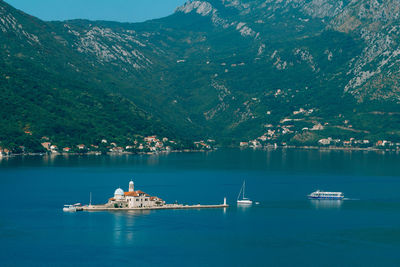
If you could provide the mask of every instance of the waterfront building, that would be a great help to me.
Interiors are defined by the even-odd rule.
[[[116,189],[114,193],[114,197],[110,198],[106,206],[113,208],[145,208],[160,207],[165,205],[165,201],[155,196],[151,196],[148,194],[140,190],[134,191],[134,182],[130,180],[129,187],[129,191],[125,192],[120,188]]]

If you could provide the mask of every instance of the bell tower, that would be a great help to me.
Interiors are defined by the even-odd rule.
[[[134,182],[131,180],[129,184],[129,192],[133,192],[134,190]]]

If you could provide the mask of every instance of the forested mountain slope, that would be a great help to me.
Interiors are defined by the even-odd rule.
[[[324,129],[318,132],[318,136],[348,137],[353,136],[372,139],[385,138],[399,139],[400,122],[399,113],[399,7],[400,1],[270,0],[264,1],[212,0],[206,1],[190,1],[178,8],[172,16],[142,23],[123,23],[79,20],[58,22],[43,22],[16,10],[0,1],[1,10],[0,31],[1,36],[2,91],[17,100],[2,98],[3,104],[1,115],[15,131],[21,131],[28,126],[43,134],[67,135],[72,132],[79,136],[89,129],[96,129],[89,136],[124,136],[130,132],[164,134],[192,139],[201,138],[214,138],[226,144],[234,143],[244,138],[254,138],[266,132],[268,127],[286,125],[292,128],[289,139],[304,135],[303,129],[322,124]],[[58,130],[48,129],[49,125],[57,125]],[[76,129],[70,130],[67,122],[75,125]],[[41,112],[39,117],[32,115]],[[111,125],[108,129],[103,124]]]

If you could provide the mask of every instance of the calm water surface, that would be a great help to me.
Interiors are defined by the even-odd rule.
[[[5,159],[0,160],[0,195],[2,206],[0,217],[0,265],[5,266],[58,266],[63,265],[136,266],[220,266],[400,266],[400,155],[393,153],[286,150],[256,151],[223,150],[209,153],[174,153],[167,155],[32,157]],[[170,203],[176,201],[189,204],[222,203],[224,195],[232,206],[226,209],[198,210],[171,210],[132,212],[90,212],[62,213],[63,205],[77,202],[88,203],[91,191],[95,205],[106,202],[118,186],[126,190],[132,178],[136,188],[160,197]],[[317,189],[332,191],[343,191],[349,199],[342,202],[307,201],[306,195]],[[236,207],[235,201],[244,178],[247,182],[247,196],[261,204],[248,208]]]

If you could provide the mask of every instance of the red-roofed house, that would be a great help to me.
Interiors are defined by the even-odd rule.
[[[85,145],[84,144],[81,144],[77,145],[77,148],[81,150],[81,149],[85,149]]]

